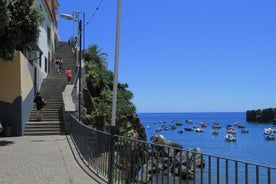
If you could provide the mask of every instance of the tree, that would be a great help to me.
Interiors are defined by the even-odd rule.
[[[16,50],[25,51],[23,50],[31,48],[31,45],[36,43],[40,33],[39,26],[43,20],[43,14],[37,9],[32,8],[33,0],[0,0],[0,38],[1,42],[0,47],[0,58],[7,60],[11,60],[14,58]]]
[[[86,101],[92,101],[93,110],[84,117],[83,121],[87,124],[93,124],[92,126],[96,128],[104,131],[108,131],[110,127],[112,108],[113,80],[114,74],[106,68],[106,58],[107,54],[103,52],[97,45],[91,45],[87,50],[85,54],[85,58],[86,82],[88,90],[91,95],[89,99],[86,99]],[[134,128],[140,131],[134,135],[140,135],[137,137],[144,140],[146,136],[143,127],[138,119],[136,115],[136,107],[131,101],[133,97],[133,93],[131,91],[127,90],[128,86],[127,84],[118,83],[117,114],[117,123],[115,133],[121,135],[133,137],[132,133]]]

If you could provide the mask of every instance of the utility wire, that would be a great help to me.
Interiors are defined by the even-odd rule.
[[[103,1],[103,0],[100,1],[100,2],[94,11],[92,15],[87,22],[86,25],[86,27],[95,15],[99,9]]]

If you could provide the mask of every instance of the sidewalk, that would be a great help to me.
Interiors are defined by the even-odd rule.
[[[106,183],[86,166],[79,157],[70,136],[64,135],[54,135],[50,136],[34,136],[12,137],[0,137],[0,184],[72,184],[102,184]]]

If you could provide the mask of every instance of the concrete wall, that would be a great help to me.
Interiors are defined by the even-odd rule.
[[[34,94],[33,87],[33,69],[27,60],[21,52],[18,52],[16,58],[12,61],[4,61],[0,60],[0,83],[1,87],[0,94],[0,122],[9,123],[12,131],[12,135],[22,135],[24,130],[25,124],[29,117],[32,106]]]
[[[21,125],[22,123],[21,135],[22,135],[25,128],[26,121],[27,122],[28,122],[30,115],[30,113],[33,108],[34,90],[34,85],[33,87],[34,81],[34,69],[33,67],[21,53],[20,63],[21,69],[20,67],[21,74],[20,78],[21,80],[21,96],[22,100],[21,107]]]

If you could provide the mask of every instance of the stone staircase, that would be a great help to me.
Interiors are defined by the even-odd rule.
[[[57,74],[54,68],[54,63],[51,64],[51,72],[44,80],[41,87],[40,92],[42,97],[46,100],[47,104],[43,109],[41,121],[37,121],[36,107],[34,104],[29,120],[26,124],[23,136],[24,135],[51,135],[62,134],[64,133],[63,110],[63,104],[62,93],[67,83],[66,74],[66,70],[69,66],[73,72],[72,81],[74,78],[74,74],[76,67],[76,62],[74,54],[72,52],[71,47],[67,45],[67,42],[60,42],[58,47],[56,51],[56,56],[58,57],[60,56],[63,60],[63,68],[60,74]]]

